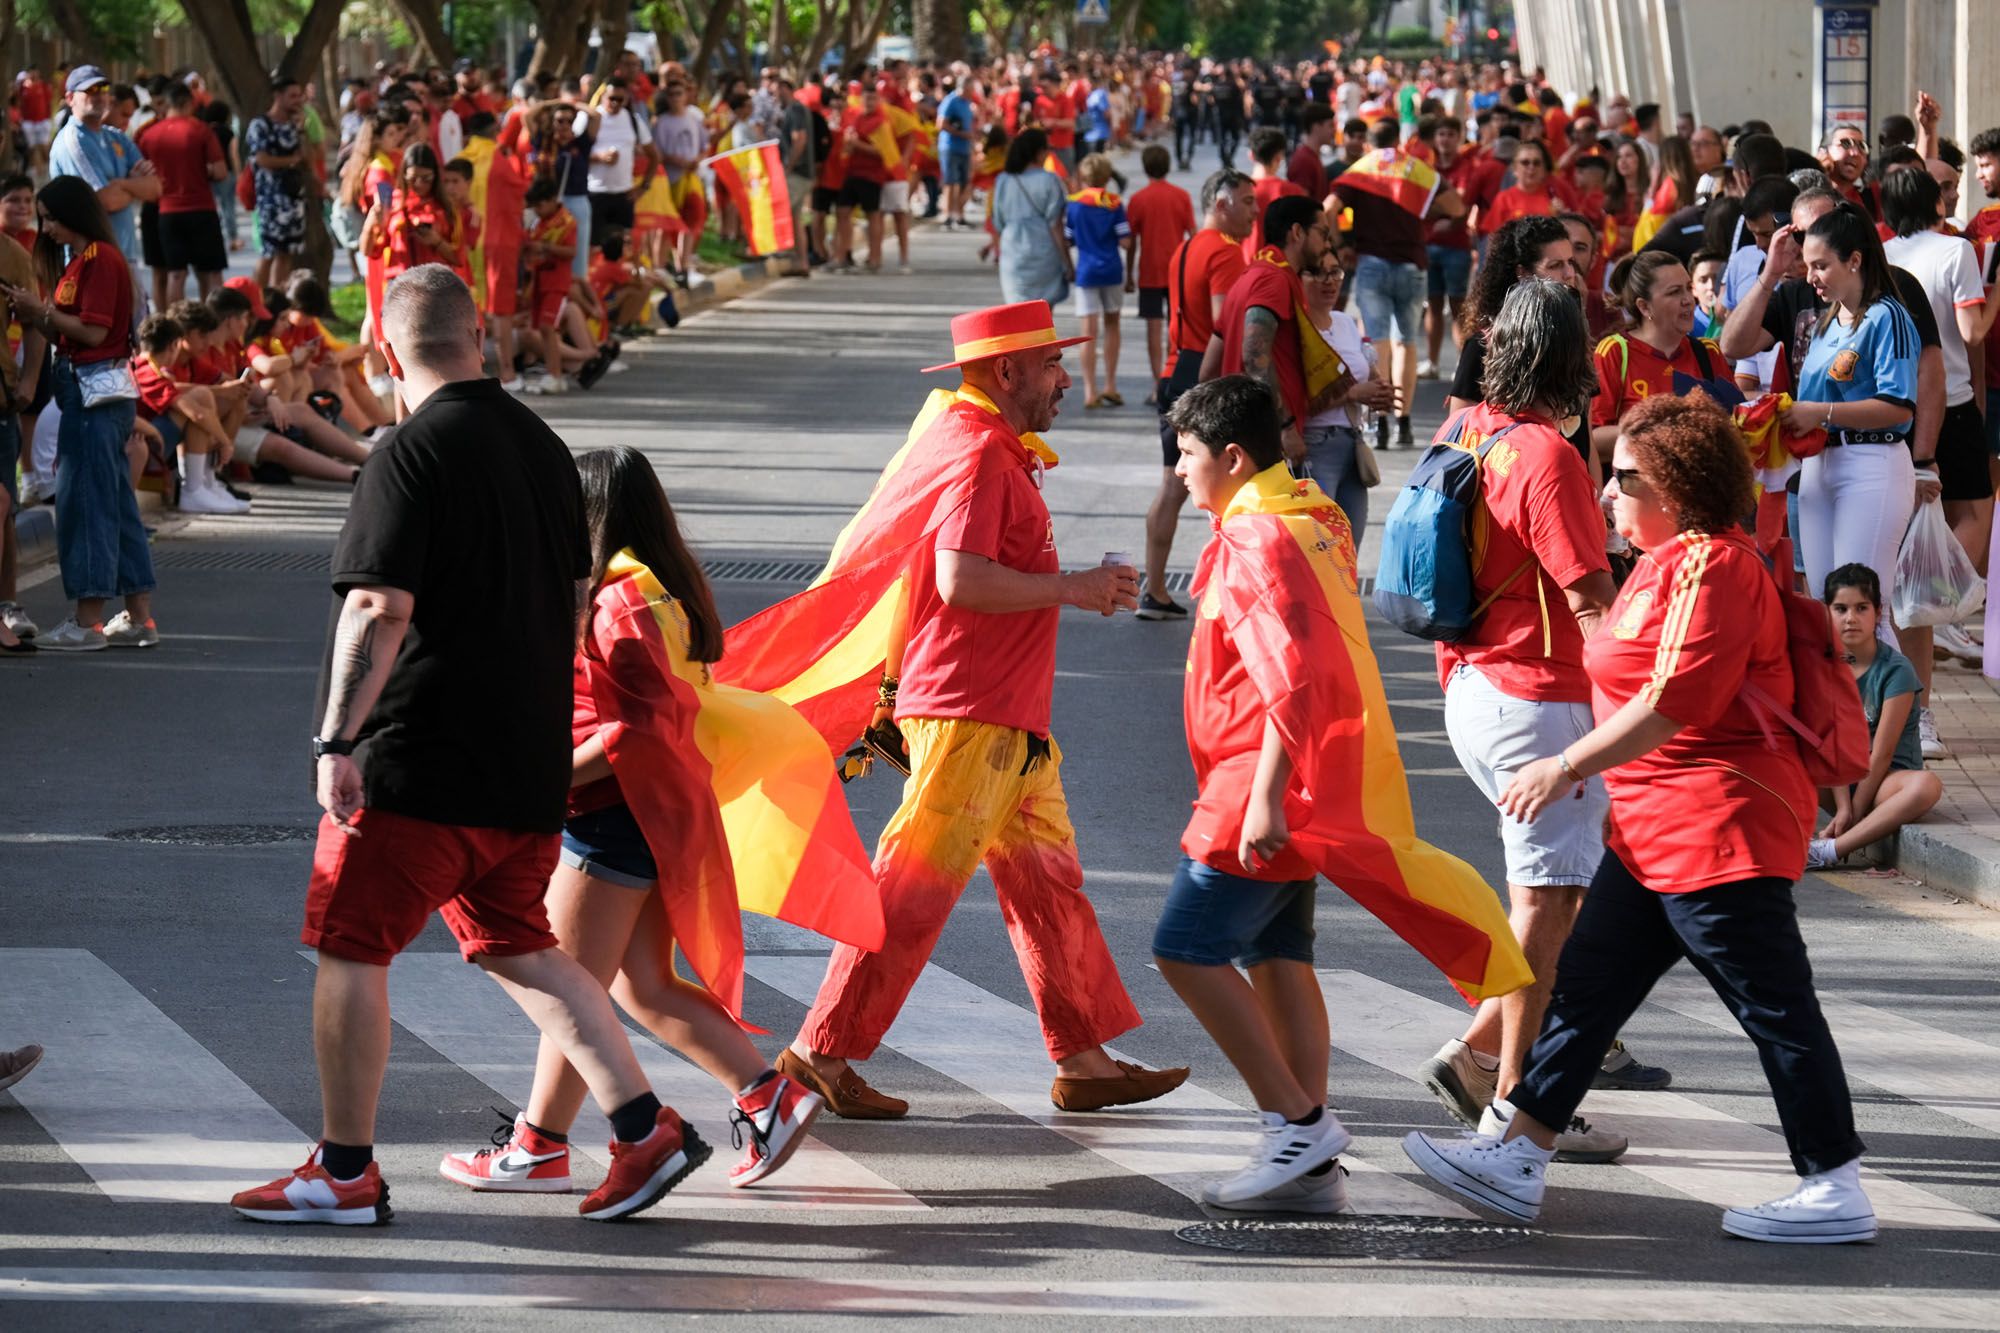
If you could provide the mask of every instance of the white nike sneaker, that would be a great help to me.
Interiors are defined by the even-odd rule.
[[[1467,1135],[1454,1139],[1442,1139],[1414,1131],[1404,1138],[1404,1152],[1419,1169],[1445,1187],[1479,1204],[1522,1222],[1535,1222],[1544,1196],[1546,1167],[1553,1154],[1540,1149],[1524,1135],[1505,1142],[1482,1135]]]
[[[481,1192],[538,1192],[565,1193],[571,1190],[568,1145],[547,1139],[530,1128],[523,1112],[511,1125],[503,1124],[493,1135],[494,1146],[469,1153],[448,1154],[440,1161],[439,1172],[445,1178]]]
[[[1262,1127],[1260,1139],[1246,1167],[1231,1178],[1203,1187],[1203,1202],[1220,1207],[1233,1207],[1264,1195],[1339,1155],[1351,1143],[1351,1136],[1330,1109],[1322,1107],[1319,1120],[1309,1125],[1293,1124],[1276,1112],[1260,1112]]]
[[[1858,1181],[1858,1159],[1830,1171],[1804,1177],[1795,1191],[1785,1197],[1755,1206],[1731,1208],[1724,1212],[1721,1224],[1725,1233],[1747,1239],[1779,1243],[1808,1244],[1833,1244],[1872,1241],[1879,1231],[1872,1207]]]

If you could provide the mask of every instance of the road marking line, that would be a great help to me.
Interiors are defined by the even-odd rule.
[[[1814,1328],[1913,1327],[1990,1330],[1996,1325],[1991,1292],[1944,1288],[1887,1291],[1816,1286],[1643,1285],[1595,1280],[1571,1284],[1503,1285],[1438,1282],[1316,1281],[1303,1265],[1263,1279],[1081,1281],[893,1278],[809,1279],[683,1275],[656,1267],[627,1274],[354,1272],[345,1269],[280,1271],[23,1267],[0,1269],[0,1300],[219,1303],[367,1307],[527,1308],[820,1315],[956,1314],[991,1319],[998,1313],[1052,1317],[1276,1317],[1380,1327],[1411,1317],[1484,1322],[1513,1313],[1583,1322],[1798,1326],[1803,1315]]]
[[[40,1041],[47,1053],[37,1069],[9,1092],[111,1200],[122,1203],[196,1203],[219,1207],[238,1189],[253,1187],[300,1165],[313,1142],[119,974],[87,950],[76,949],[0,949],[0,1008],[11,1036]]]
[[[887,1046],[1134,1173],[1148,1177],[1196,1201],[1205,1183],[1239,1171],[1254,1146],[1256,1131],[1252,1112],[1191,1083],[1153,1102],[1089,1115],[1056,1111],[1049,1099],[1052,1072],[1037,1015],[934,965],[927,965],[885,1041]],[[1357,1212],[1426,1217],[1468,1217],[1470,1212],[1413,1180],[1350,1154],[1341,1159],[1351,1169],[1350,1194]],[[819,959],[794,956],[753,956],[747,960],[750,975],[807,1005],[815,998],[826,965]]]
[[[1797,1184],[1782,1136],[1671,1091],[1642,1092],[1592,1091],[1584,1108],[1629,1137],[1632,1145],[1616,1164],[1695,1199],[1723,1206],[1742,1205],[1789,1193]],[[1327,1003],[1335,1048],[1407,1078],[1446,1041],[1463,1034],[1467,1012],[1353,971],[1324,969],[1317,973]],[[1864,1183],[1882,1225],[2000,1231],[2000,1221],[1871,1169]]]
[[[726,1185],[731,1099],[708,1074],[628,1024],[636,1054],[657,1096],[683,1113],[718,1150],[711,1164],[674,1191],[671,1203],[679,1207],[772,1209],[818,1208],[925,1209],[926,1205],[855,1159],[810,1136],[771,1184],[739,1190]],[[540,1038],[534,1025],[491,979],[453,953],[409,953],[399,957],[390,972],[392,1017],[401,1026],[515,1105],[526,1106]],[[608,1164],[609,1125],[588,1099],[570,1135],[573,1152]]]

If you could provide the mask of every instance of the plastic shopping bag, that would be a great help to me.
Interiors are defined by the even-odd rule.
[[[1933,498],[1920,506],[1908,528],[1898,554],[1892,603],[1893,622],[1900,627],[1911,628],[1956,623],[1980,611],[1985,602],[1985,580],[1981,578],[1946,522],[1940,501]]]

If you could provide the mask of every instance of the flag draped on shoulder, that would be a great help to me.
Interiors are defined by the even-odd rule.
[[[1315,869],[1390,927],[1473,1001],[1517,990],[1533,980],[1498,897],[1470,865],[1416,837],[1403,766],[1359,597],[1352,532],[1337,506],[1310,481],[1295,483],[1278,467],[1253,478],[1229,506],[1201,557],[1193,594],[1205,605],[1213,600],[1258,695],[1275,723],[1294,766],[1293,799],[1285,804],[1291,844]]]
[[[1393,148],[1373,149],[1341,174],[1340,183],[1386,199],[1420,219],[1427,214],[1440,184],[1440,176],[1430,164],[1417,157]]]
[[[1070,202],[1109,210],[1119,207],[1122,201],[1116,193],[1099,187],[1087,187],[1067,196]]]
[[[766,256],[790,251],[795,244],[792,202],[778,142],[772,139],[704,159],[699,165],[713,169],[718,184],[732,197],[743,220],[751,253]]]
[[[839,536],[824,569],[810,587],[728,630],[718,677],[743,688],[771,694],[795,707],[835,750],[859,737],[869,722],[881,672],[906,621],[914,562],[931,559],[937,527],[981,488],[1024,465],[1027,455],[1048,466],[1057,458],[1035,435],[1016,436],[984,394],[964,386],[933,391],[864,505]]]
[[[1257,253],[1256,260],[1282,271],[1293,300],[1293,320],[1300,342],[1308,415],[1317,415],[1342,397],[1355,382],[1343,359],[1332,347],[1313,321],[1305,305],[1302,284],[1281,251],[1276,246],[1266,246]]]
[[[739,909],[771,916],[866,950],[880,948],[885,934],[880,898],[867,854],[839,789],[831,751],[813,728],[781,700],[714,682],[709,665],[689,659],[686,614],[649,569],[627,550],[614,558],[595,603],[579,688],[588,688],[603,743],[620,789],[663,872],[657,886],[678,946],[704,985],[735,1015],[740,1015],[744,967]]]

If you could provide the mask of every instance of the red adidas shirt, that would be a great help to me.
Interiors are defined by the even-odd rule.
[[[913,573],[908,641],[901,669],[896,718],[961,718],[1015,728],[1045,737],[1049,732],[1059,610],[1055,607],[1008,614],[977,613],[946,606],[937,590],[935,561],[921,559]],[[1051,517],[1040,491],[1034,457],[995,419],[992,430],[1005,435],[1005,447],[1018,451],[1021,465],[983,487],[945,519],[937,533],[935,549],[981,556],[1013,569],[1036,574],[1060,573]]]
[[[1181,244],[1197,230],[1192,200],[1185,190],[1164,180],[1157,180],[1140,189],[1126,203],[1127,220],[1139,246],[1136,285],[1143,288],[1166,288],[1170,281],[1170,259]]]
[[[1481,470],[1483,503],[1488,520],[1486,547],[1474,576],[1475,603],[1507,584],[1460,641],[1436,645],[1441,687],[1461,662],[1475,667],[1497,690],[1518,699],[1582,703],[1590,699],[1590,683],[1584,671],[1584,639],[1563,590],[1593,572],[1608,571],[1605,516],[1580,454],[1549,422],[1527,419],[1492,447]],[[1470,408],[1462,433],[1466,441],[1483,440],[1516,420],[1482,403]],[[1539,568],[1506,580],[1532,558]]]
[[[1989,292],[1994,284],[1996,269],[1995,243],[2000,241],[2000,204],[1989,204],[1973,215],[1964,233],[1965,238],[1971,241],[1979,255],[1982,277]],[[1990,336],[1984,342],[1987,369],[1986,382],[1990,389],[2000,388],[2000,337]]]
[[[168,116],[147,124],[135,141],[146,158],[153,162],[164,189],[157,208],[161,215],[217,211],[207,165],[224,161],[221,146],[209,124],[190,115]]]
[[[1783,610],[1769,571],[1746,533],[1719,534],[1684,533],[1669,547],[1644,554],[1586,651],[1594,717],[1600,725],[1637,695],[1684,728],[1660,748],[1603,774],[1611,799],[1609,846],[1647,888],[1666,893],[1686,892],[1760,876],[1799,880],[1816,815],[1815,794],[1789,733],[1779,724],[1774,745],[1740,690],[1746,679],[1789,709],[1795,694]]]
[[[180,395],[170,368],[161,368],[150,355],[143,354],[132,358],[131,369],[138,392],[138,414],[148,421],[166,415]]]
[[[1273,342],[1272,363],[1279,395],[1286,416],[1303,428],[1308,409],[1300,334],[1297,324],[1300,295],[1290,270],[1262,261],[1251,263],[1230,289],[1223,306],[1218,331],[1223,339],[1222,373],[1235,374],[1243,372],[1243,319],[1252,307],[1263,307],[1276,315],[1278,326]]]
[[[1633,334],[1609,336],[1599,343],[1594,354],[1600,391],[1591,401],[1590,416],[1592,427],[1617,424],[1626,410],[1652,394],[1673,393],[1673,372],[1677,370],[1694,380],[1704,379],[1691,337],[1684,337],[1670,359]],[[1720,375],[1729,375],[1730,364],[1713,341],[1703,340],[1709,366]]]
[[[131,328],[135,292],[130,269],[120,251],[106,242],[93,242],[76,251],[58,281],[51,301],[55,308],[88,324],[108,330],[108,335],[94,348],[59,334],[56,339],[57,351],[76,365],[127,359],[132,353]]]
[[[1226,297],[1247,266],[1239,246],[1218,230],[1210,228],[1200,231],[1175,251],[1169,263],[1170,335],[1175,350],[1204,353],[1215,331],[1214,298]]]

